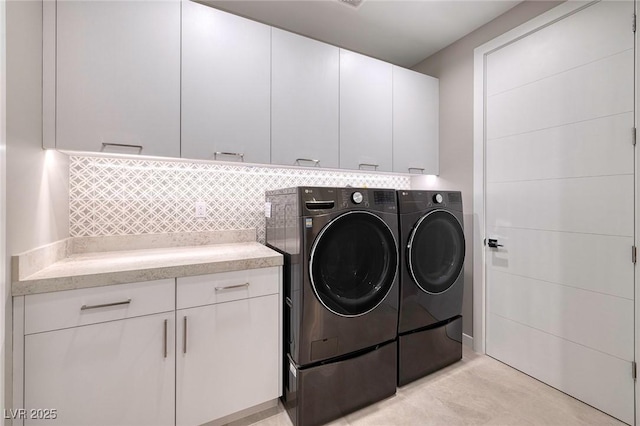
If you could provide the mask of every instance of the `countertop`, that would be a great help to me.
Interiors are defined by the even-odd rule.
[[[277,266],[283,265],[283,258],[281,254],[255,241],[255,229],[245,232],[237,231],[232,238],[216,238],[217,233],[202,239],[203,233],[199,233],[199,238],[192,240],[198,244],[190,245],[189,235],[181,234],[179,238],[173,238],[161,244],[154,240],[154,245],[168,245],[168,247],[150,248],[140,244],[131,244],[132,236],[120,239],[126,247],[137,246],[134,250],[113,250],[105,251],[95,250],[101,246],[114,249],[113,238],[105,236],[105,244],[100,243],[99,237],[94,237],[94,251],[74,253],[74,247],[86,247],[86,241],[74,241],[70,239],[29,252],[14,257],[14,277],[11,294],[15,296],[153,280]],[[180,246],[171,246],[171,241],[180,241]],[[254,241],[246,241],[252,234]],[[50,250],[45,256],[42,250]],[[24,266],[20,268],[20,261]]]

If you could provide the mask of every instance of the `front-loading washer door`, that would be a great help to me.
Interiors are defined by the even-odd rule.
[[[442,293],[449,289],[456,281],[462,270],[465,254],[465,240],[462,226],[456,217],[446,210],[435,210],[423,216],[417,223],[410,236],[407,251],[407,258],[409,270],[414,281],[423,291],[432,294]]]
[[[311,284],[318,299],[327,309],[338,315],[352,317],[366,314],[379,305],[390,292],[396,277],[398,262],[398,255],[395,237],[388,225],[377,215],[364,211],[351,211],[337,217],[324,226],[313,243],[310,256],[310,274]]]

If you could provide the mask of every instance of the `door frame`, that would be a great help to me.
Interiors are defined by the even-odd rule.
[[[486,161],[485,157],[486,121],[485,76],[487,55],[557,22],[577,12],[603,0],[587,1],[569,0],[494,39],[474,49],[474,77],[473,160],[474,168],[473,179],[473,219],[474,223],[473,236],[473,340],[475,352],[486,353],[486,292],[486,253],[483,242],[486,237],[485,174]],[[640,229],[638,190],[640,183],[637,169],[640,158],[636,148],[634,165],[635,181],[635,230]],[[634,327],[634,342],[635,354],[640,353],[640,308],[637,298],[634,297],[635,322]],[[639,73],[636,71],[634,77],[634,127],[638,122],[639,99],[638,92],[640,85]],[[635,391],[635,422],[640,425],[640,392],[636,380]],[[634,294],[640,294],[638,274],[634,272]],[[636,70],[640,68],[640,58],[636,49],[634,53]],[[638,247],[637,232],[634,232],[634,245]],[[621,0],[625,1],[634,1],[634,13],[637,8],[637,0]],[[634,33],[634,47],[637,40],[638,32]],[[632,22],[630,17],[630,32]]]

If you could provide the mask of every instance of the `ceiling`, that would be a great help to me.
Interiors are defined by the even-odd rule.
[[[363,0],[357,8],[337,0],[197,0],[213,7],[354,51],[405,67],[411,67],[436,52],[495,18],[518,4],[519,0]]]

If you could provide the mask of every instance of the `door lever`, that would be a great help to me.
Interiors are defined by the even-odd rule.
[[[487,240],[487,244],[490,248],[494,248],[503,247],[503,245],[499,244],[497,239],[489,239]]]

